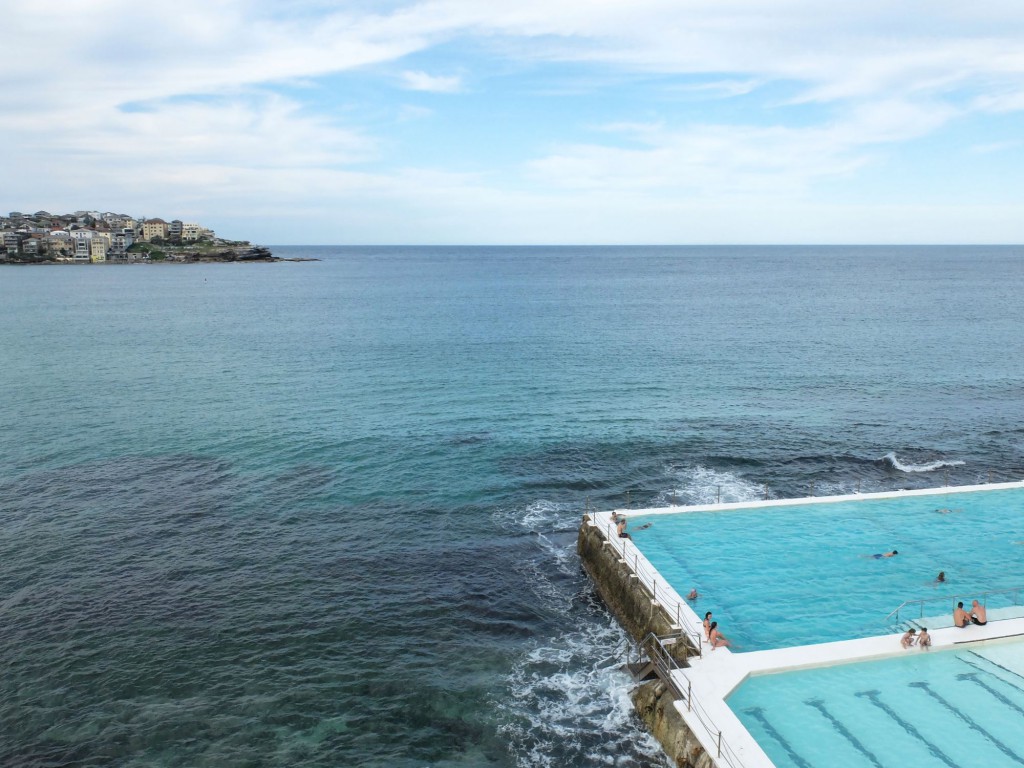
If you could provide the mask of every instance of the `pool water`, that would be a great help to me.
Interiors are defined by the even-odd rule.
[[[696,586],[701,597],[692,605],[700,617],[709,609],[736,650],[747,651],[874,636],[899,629],[887,615],[905,601],[985,592],[1024,586],[1024,488],[847,501],[806,505],[640,516],[629,519],[635,544],[681,596]],[[989,610],[1018,603],[1024,594],[988,597]],[[952,609],[952,599],[928,604],[924,616],[944,614]],[[897,549],[897,557],[874,560],[870,555]],[[945,571],[946,583],[934,582],[939,571]]]
[[[911,649],[899,658],[751,677],[729,697],[728,704],[778,768],[808,768],[812,766],[950,768],[965,766],[1024,766],[1024,643],[1014,643],[976,647],[971,650],[925,651]]]

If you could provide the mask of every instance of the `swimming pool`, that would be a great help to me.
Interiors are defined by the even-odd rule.
[[[966,765],[1024,765],[1024,643],[1019,641],[954,650],[925,652],[913,648],[898,658],[750,677],[727,699],[727,703],[778,768],[913,766],[917,768],[953,768]]]
[[[904,601],[983,592],[1024,586],[1024,488],[1001,489],[862,499],[815,504],[630,516],[629,527],[637,547],[681,596],[696,586],[701,596],[691,605],[699,616],[709,609],[739,652],[874,636],[896,630],[895,621],[885,617]],[[1024,593],[989,598],[991,610],[1020,601]],[[945,617],[953,603],[939,600],[926,609]],[[876,559],[869,555],[898,549],[897,557]],[[945,584],[934,581],[939,571],[945,571]]]

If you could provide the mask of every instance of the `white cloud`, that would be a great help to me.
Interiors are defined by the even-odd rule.
[[[130,210],[136,202],[170,215],[177,204],[202,212],[264,211],[355,211],[348,232],[388,231],[388,220],[424,231],[524,233],[526,220],[573,241],[571,223],[609,238],[637,239],[638,222],[655,219],[667,237],[683,211],[721,215],[739,200],[769,201],[794,216],[817,183],[851,176],[890,147],[916,141],[962,117],[1024,111],[1024,5],[994,0],[982,12],[947,0],[910,6],[871,0],[852,5],[786,0],[767,6],[760,0],[530,0],[488,4],[474,0],[362,3],[299,0],[285,6],[270,0],[178,0],[170,5],[149,0],[94,0],[69,16],[66,2],[39,0],[6,7],[0,61],[0,166],[19,183],[11,208],[46,208],[96,206],[97,178],[112,207]],[[378,134],[382,123],[426,116],[422,108],[390,104],[387,118],[341,107],[327,118],[294,85],[317,91],[325,74],[355,72],[413,90],[456,95],[465,91],[462,77],[423,71],[471,71],[472,60],[425,64],[412,58],[442,44],[448,56],[484,49],[511,69],[570,63],[580,82],[595,87],[637,73],[664,76],[666,87],[707,99],[732,100],[778,85],[772,115],[737,111],[730,122],[701,116],[668,120],[651,101],[604,127],[607,140],[575,140],[541,135],[524,179],[454,173],[431,161],[429,144],[404,146],[403,157],[420,155],[415,168],[388,166],[388,138]],[[980,135],[964,140],[977,153],[1000,145]],[[749,213],[751,232],[766,232],[768,224]],[[786,118],[808,104],[819,110],[798,120]],[[696,213],[689,231],[711,231]],[[487,131],[489,114],[470,130]],[[920,210],[907,220],[930,220]]]
[[[434,76],[418,71],[406,71],[401,74],[405,89],[438,93],[458,93],[462,88],[461,78],[457,76]]]

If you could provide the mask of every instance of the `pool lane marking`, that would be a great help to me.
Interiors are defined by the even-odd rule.
[[[971,728],[986,737],[1003,753],[1020,764],[1024,766],[1024,759],[1014,752],[970,717],[952,705],[939,694],[932,690],[928,682],[910,682],[908,686],[922,689],[947,709],[962,720]]]
[[[1024,680],[1024,676],[1014,670],[1004,666],[987,657],[984,656],[974,651],[968,653],[998,668],[1019,679]],[[960,660],[969,665],[987,672],[981,667],[961,657],[958,657]],[[1003,681],[1020,690],[1024,690],[1008,681]]]
[[[951,768],[960,768],[961,764],[954,761],[937,746],[922,735],[913,725],[902,718],[894,710],[879,699],[880,691],[876,690],[856,692],[855,696],[868,698],[873,704],[881,709],[910,734],[926,745],[931,753]]]
[[[777,741],[784,749],[792,761],[802,768],[814,768],[804,758],[800,756],[784,737],[777,731],[764,714],[764,710],[759,707],[753,707],[743,710],[748,714],[755,718],[762,726],[765,730],[767,734]]]
[[[962,673],[957,675],[957,680],[968,680],[980,686],[1005,705],[1018,711],[1019,713],[1024,714],[1024,707],[1022,707],[1005,696],[994,688],[990,686],[983,681],[978,679],[978,673]],[[982,672],[984,674],[995,677],[992,673]],[[996,679],[1002,679],[997,677]]]
[[[833,726],[837,731],[851,743],[854,747],[871,761],[871,763],[879,768],[884,768],[877,758],[867,747],[836,718],[826,708],[822,699],[808,699],[804,703],[818,710]]]

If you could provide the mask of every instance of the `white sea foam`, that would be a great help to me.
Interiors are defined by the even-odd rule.
[[[930,472],[945,467],[963,466],[965,462],[961,460],[937,460],[923,464],[904,463],[899,460],[894,451],[883,455],[882,460],[887,461],[896,469],[903,472],[914,473]]]
[[[753,501],[762,498],[764,493],[763,486],[746,480],[730,472],[711,469],[700,465],[672,470],[679,478],[679,487],[660,495],[666,504],[682,504],[689,505],[734,502]]]
[[[509,676],[510,697],[496,704],[507,715],[507,723],[501,728],[517,764],[525,768],[572,765],[644,766],[668,766],[669,761],[654,738],[643,729],[633,710],[629,694],[635,683],[620,667],[625,659],[626,634],[612,621],[600,623],[592,621],[550,639],[521,658],[514,666]]]
[[[629,694],[635,684],[622,669],[629,636],[596,602],[579,601],[585,584],[575,552],[574,527],[579,523],[579,505],[538,500],[522,511],[510,512],[517,524],[534,533],[540,557],[522,562],[531,591],[548,608],[564,618],[558,623],[567,628],[543,640],[513,663],[507,679],[508,695],[494,704],[504,715],[501,729],[516,764],[524,768],[553,768],[568,765],[619,766],[625,768],[669,766],[667,757],[634,713]]]

